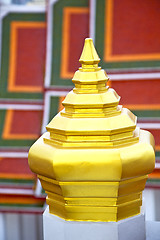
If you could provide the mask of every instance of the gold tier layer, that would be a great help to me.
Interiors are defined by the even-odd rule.
[[[75,218],[80,221],[89,219],[92,215],[92,220],[97,221],[101,218],[101,221],[106,221],[106,215],[109,222],[122,219],[128,215],[128,216],[132,213],[138,214],[139,212],[142,201],[142,195],[141,193],[145,186],[147,176],[140,177],[128,180],[125,180],[117,182],[60,182],[38,175],[39,178],[44,189],[46,189],[47,196],[47,203],[49,206],[50,212],[62,217],[68,220],[74,220]]]
[[[104,70],[97,66],[100,60],[97,54],[91,39],[86,39],[83,51],[80,60],[82,66],[75,74],[72,81],[75,83],[75,88],[68,93],[63,103],[64,109],[56,116],[53,119],[46,127],[50,135],[48,138],[44,138],[45,143],[57,145],[64,147],[105,147],[107,148],[132,144],[138,142],[139,138],[139,133],[138,128],[135,132],[137,118],[128,110],[119,105],[120,98],[114,90],[106,86],[108,79],[108,77]]]

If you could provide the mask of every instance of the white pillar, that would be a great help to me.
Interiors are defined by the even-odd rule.
[[[155,202],[155,221],[160,221],[160,189],[156,189],[154,190]]]
[[[2,213],[0,213],[0,238],[1,240],[5,240],[6,239],[5,236],[5,225],[4,214]]]
[[[144,204],[144,208],[146,221],[155,221],[156,219],[156,213],[155,198],[155,190],[153,189],[146,189],[143,191],[143,195],[144,201],[143,199]]]
[[[21,225],[22,239],[25,240],[39,240],[37,234],[37,218],[35,214],[21,214]]]
[[[43,224],[44,236],[44,240],[109,240],[145,240],[145,221],[144,214],[140,214],[136,216],[132,217],[116,222],[90,222],[84,221],[86,222],[80,221],[66,221],[54,215],[49,213],[48,206],[43,215]]]
[[[5,214],[5,226],[6,240],[21,240],[21,231],[20,222],[20,218],[19,214],[7,214],[9,213]]]

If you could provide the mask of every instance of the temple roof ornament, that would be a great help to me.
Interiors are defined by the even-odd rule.
[[[154,144],[154,137],[147,131],[141,130],[136,126],[137,120],[136,116],[127,109],[119,105],[120,98],[115,91],[107,86],[108,77],[104,70],[97,66],[100,60],[93,44],[92,39],[87,38],[79,61],[83,65],[75,73],[72,80],[75,85],[74,89],[68,93],[63,103],[64,109],[53,118],[46,128],[47,132],[43,134],[31,148],[29,154],[29,163],[31,170],[37,174],[43,187],[47,194],[47,202],[51,213],[67,220],[82,221],[115,221],[139,214],[142,203],[142,194],[148,174],[152,172],[155,163]]]

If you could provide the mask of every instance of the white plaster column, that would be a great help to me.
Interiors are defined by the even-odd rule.
[[[49,208],[47,207],[43,215],[43,222],[44,240],[145,240],[145,218],[143,213],[139,214],[139,215],[115,222],[98,222],[66,221],[54,215],[49,213]]]

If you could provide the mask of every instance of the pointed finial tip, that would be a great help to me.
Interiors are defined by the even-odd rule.
[[[93,42],[93,39],[91,38],[85,38],[85,42]]]
[[[94,46],[92,38],[86,38],[85,41],[83,49],[81,56],[79,60],[80,63],[85,64],[95,64],[99,62],[100,60],[99,56],[98,55]]]

